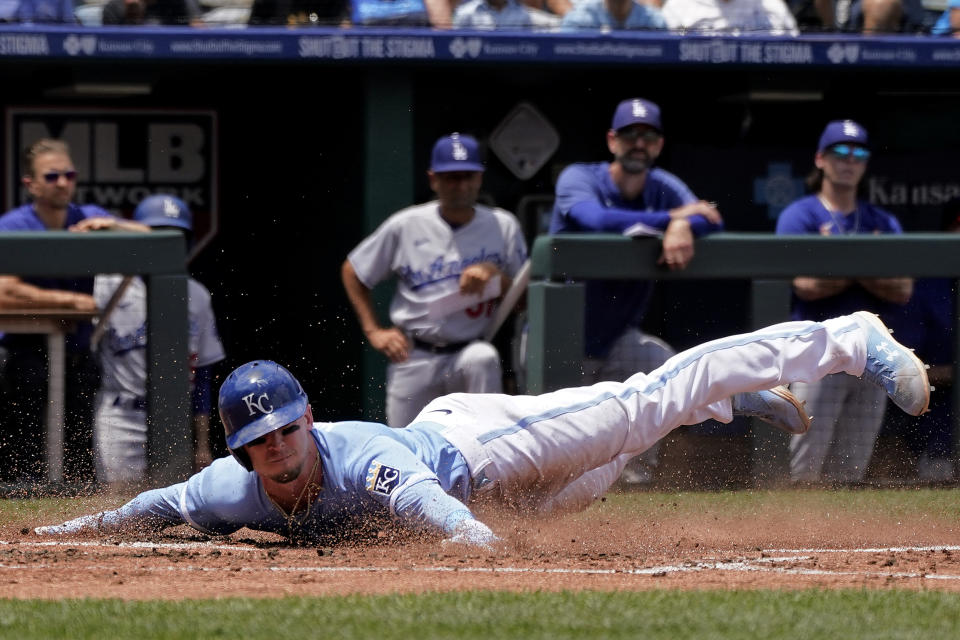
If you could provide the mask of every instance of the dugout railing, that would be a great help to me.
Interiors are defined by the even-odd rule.
[[[584,280],[597,279],[701,280],[710,279],[744,279],[752,281],[750,311],[752,329],[789,319],[790,280],[797,276],[846,277],[948,277],[960,280],[960,235],[919,233],[878,236],[851,236],[827,238],[816,236],[785,236],[766,233],[722,233],[697,240],[695,257],[686,270],[672,272],[656,264],[662,246],[657,238],[633,238],[604,234],[571,234],[537,237],[531,253],[531,279],[528,293],[527,392],[535,394],[580,384],[580,363],[583,356],[584,330]],[[753,478],[776,479],[782,471],[772,467],[773,454],[784,446],[785,439],[767,429],[752,431],[754,439]],[[954,383],[952,401],[954,421],[960,413],[960,385]],[[955,303],[954,318],[960,318],[960,303]],[[954,380],[958,379],[958,358],[954,361]],[[955,353],[960,355],[960,345],[955,345]],[[954,439],[959,439],[954,423]]]
[[[0,274],[41,277],[92,276],[103,272],[142,276],[147,286],[147,354],[148,454],[150,479],[159,484],[168,484],[183,480],[193,471],[193,432],[190,418],[187,307],[187,281],[185,245],[182,234],[174,231],[157,231],[149,233],[115,232],[73,233],[65,231],[0,233]]]

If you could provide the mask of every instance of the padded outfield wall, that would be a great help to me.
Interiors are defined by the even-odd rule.
[[[960,41],[929,38],[701,38],[654,35],[491,34],[405,30],[18,29],[4,27],[0,32],[0,101],[5,111],[2,200],[5,206],[18,199],[16,149],[37,132],[68,136],[82,152],[83,195],[124,213],[147,191],[166,190],[187,196],[202,222],[204,240],[191,269],[211,289],[228,358],[221,373],[251,358],[270,357],[288,364],[302,378],[323,418],[378,417],[383,360],[362,349],[362,339],[339,283],[338,268],[349,249],[392,210],[430,196],[423,173],[433,139],[451,131],[471,132],[486,141],[518,103],[531,104],[559,134],[558,148],[530,179],[517,179],[495,153],[489,153],[484,198],[519,213],[531,238],[540,230],[555,176],[571,161],[606,159],[604,135],[617,100],[639,94],[662,104],[667,146],[659,164],[681,176],[703,198],[717,202],[731,231],[772,231],[778,209],[801,193],[820,130],[828,119],[851,117],[868,127],[876,150],[866,188],[871,199],[897,213],[907,230],[935,230],[944,201],[959,194]],[[647,324],[680,348],[750,326],[747,281],[699,283],[677,281],[661,286]]]

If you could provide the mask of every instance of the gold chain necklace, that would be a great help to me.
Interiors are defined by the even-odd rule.
[[[318,453],[308,479],[295,501],[293,507],[289,513],[280,505],[276,502],[272,496],[265,490],[268,499],[274,505],[284,518],[286,522],[288,531],[288,537],[294,539],[294,524],[299,528],[306,520],[309,516],[312,510],[313,502],[309,500],[309,488],[314,482],[319,465],[320,459],[319,451]],[[296,514],[297,509],[305,494],[308,496],[307,503],[307,508],[303,515],[298,518]]]
[[[836,213],[831,204],[823,194],[818,194],[817,197],[820,200],[821,204],[830,216],[839,233],[843,235],[856,234],[859,232],[860,220],[860,206],[857,202],[853,214],[854,215],[852,229],[847,230],[841,221],[849,214],[840,213],[842,218],[838,219]]]

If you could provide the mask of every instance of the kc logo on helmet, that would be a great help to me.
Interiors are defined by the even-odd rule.
[[[632,115],[635,117],[646,117],[647,113],[647,110],[644,104],[638,100],[634,100],[632,103]]]
[[[274,406],[271,404],[265,407],[264,404],[264,400],[269,400],[268,394],[264,393],[261,394],[254,399],[255,395],[256,394],[252,393],[242,397],[251,416],[255,415],[255,409],[259,411],[263,414],[271,414],[274,410]]]
[[[843,131],[844,135],[852,137],[857,137],[859,134],[859,130],[856,124],[848,119],[843,122]]]

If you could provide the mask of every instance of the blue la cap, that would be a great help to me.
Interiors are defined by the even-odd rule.
[[[141,222],[151,227],[176,227],[192,232],[193,225],[191,212],[187,205],[180,199],[169,195],[158,194],[146,197],[136,208],[134,214],[134,220]]]
[[[828,123],[823,132],[819,140],[818,147],[818,151],[821,152],[833,145],[842,143],[859,145],[864,147],[868,147],[868,137],[866,129],[856,122],[852,120],[836,120]]]
[[[634,124],[645,124],[662,132],[659,106],[651,101],[640,98],[631,98],[619,103],[613,116],[611,127],[615,131]]]
[[[453,133],[448,136],[441,137],[435,144],[432,151],[430,168],[433,172],[484,171],[485,167],[480,160],[479,147],[477,140],[471,136]]]

